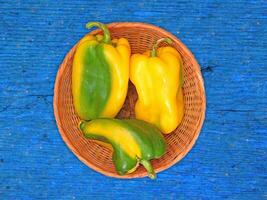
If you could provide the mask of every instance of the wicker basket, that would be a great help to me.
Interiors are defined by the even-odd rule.
[[[183,86],[185,106],[185,115],[179,127],[172,133],[165,136],[168,146],[166,154],[159,159],[151,161],[156,172],[162,171],[172,166],[184,157],[192,147],[197,139],[203,123],[205,115],[206,101],[203,80],[201,75],[200,68],[194,57],[188,49],[173,35],[162,29],[152,25],[141,23],[113,23],[108,25],[113,38],[124,37],[129,40],[131,47],[132,53],[141,53],[150,48],[156,40],[163,37],[169,37],[174,41],[173,46],[179,51],[182,56],[184,65],[184,86]],[[89,167],[105,175],[118,178],[134,178],[147,176],[147,172],[141,166],[133,173],[123,176],[118,175],[112,162],[112,152],[109,150],[83,137],[77,126],[79,121],[79,117],[75,113],[72,100],[71,85],[71,73],[73,57],[76,47],[75,45],[66,56],[58,72],[55,84],[54,93],[54,112],[57,124],[61,135],[66,144],[77,157]],[[134,117],[134,107],[137,96],[134,86],[130,82],[127,98],[123,107],[117,118],[130,118]],[[96,30],[88,34],[93,34],[100,33],[100,30]]]

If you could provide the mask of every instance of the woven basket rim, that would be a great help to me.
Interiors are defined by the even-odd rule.
[[[200,84],[198,84],[199,89],[203,95],[202,98],[202,112],[197,125],[197,129],[195,130],[193,138],[190,143],[186,145],[182,151],[172,162],[167,165],[164,165],[156,169],[156,173],[160,172],[169,168],[176,164],[179,161],[183,159],[192,148],[196,142],[198,138],[205,119],[206,107],[206,97],[204,85],[204,80],[203,80],[199,64],[197,62],[194,56],[188,48],[175,36],[169,32],[157,26],[151,24],[140,22],[114,22],[106,25],[110,28],[119,27],[131,28],[134,27],[140,27],[152,29],[156,30],[164,34],[175,42],[179,44],[188,55],[192,58],[192,62],[194,66],[197,66],[196,77]],[[66,55],[58,70],[54,87],[54,91],[53,104],[55,119],[61,136],[63,140],[67,146],[75,155],[78,159],[95,171],[107,176],[121,179],[140,178],[148,176],[146,172],[139,174],[135,174],[135,177],[130,174],[123,176],[102,170],[89,162],[81,156],[79,152],[69,139],[64,133],[59,114],[58,105],[58,101],[59,87],[62,75],[65,69],[65,64],[68,60],[69,55],[71,55],[76,48],[78,41]],[[98,29],[97,29],[90,32],[85,35],[93,35],[97,33],[102,32]]]

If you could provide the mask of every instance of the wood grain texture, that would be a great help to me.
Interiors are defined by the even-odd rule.
[[[267,199],[267,105],[266,101],[267,93],[267,23],[267,5],[265,1],[175,1],[167,2],[158,0],[150,1],[141,0],[124,2],[103,0],[81,1],[4,1],[0,1],[0,42],[1,46],[0,63],[0,199],[124,199]],[[156,182],[148,179],[121,180],[105,177],[93,171],[80,162],[66,147],[59,134],[54,119],[52,103],[54,82],[58,67],[67,52],[87,31],[84,27],[85,23],[93,20],[107,23],[117,21],[138,21],[151,23],[166,29],[177,36],[193,52],[202,68],[206,88],[207,102],[207,110],[205,123],[197,143],[190,153],[178,164],[159,174]]]

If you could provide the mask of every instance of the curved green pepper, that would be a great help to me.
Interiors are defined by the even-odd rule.
[[[115,165],[116,171],[121,175],[127,174],[133,172],[137,168],[140,162],[148,171],[148,176],[153,179],[156,178],[156,175],[151,164],[149,160],[161,157],[165,153],[166,149],[166,144],[164,138],[159,130],[155,126],[148,123],[140,120],[130,119],[122,119],[124,120],[103,118],[101,119],[97,119],[87,122],[82,121],[79,126],[83,133],[86,138],[100,141],[111,144],[114,150],[113,155],[113,161]]]
[[[128,41],[124,38],[115,39],[111,41],[108,28],[103,24],[96,22],[91,22],[86,25],[87,29],[96,26],[102,29],[104,34],[95,36],[91,35],[85,36],[78,44],[74,57],[72,71],[72,91],[75,110],[81,119],[88,120],[101,117],[115,117],[121,108],[125,100],[128,88],[129,72],[130,46]]]

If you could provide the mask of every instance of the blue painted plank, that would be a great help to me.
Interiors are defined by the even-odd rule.
[[[0,62],[0,199],[101,199],[105,198],[116,199],[261,199],[267,199],[267,65],[267,30],[267,5],[265,1],[219,1],[197,0],[168,2],[159,0],[149,1],[144,0],[123,2],[113,0],[71,1],[23,1],[17,0],[10,2],[0,0],[0,43],[1,47]],[[207,93],[207,110],[205,123],[196,145],[180,163],[159,174],[156,182],[148,179],[120,180],[102,176],[84,165],[72,154],[61,139],[54,120],[52,103],[54,82],[58,67],[67,52],[87,31],[84,27],[85,23],[93,20],[107,23],[117,21],[139,21],[155,24],[173,33],[185,43],[195,55],[201,66]]]

